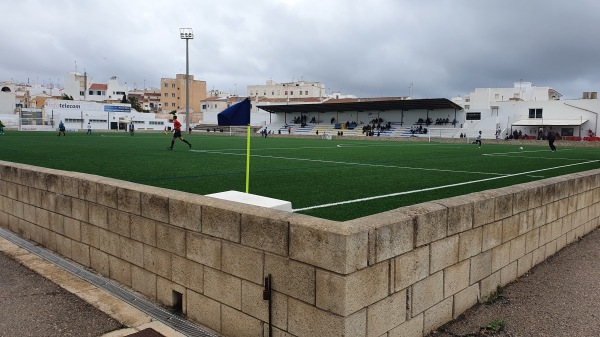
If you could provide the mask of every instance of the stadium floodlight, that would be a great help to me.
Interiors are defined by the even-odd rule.
[[[193,32],[191,28],[180,28],[180,38],[186,40],[186,75],[185,79],[186,91],[186,130],[188,133],[190,129],[189,108],[189,60],[188,43],[190,39],[193,39]]]

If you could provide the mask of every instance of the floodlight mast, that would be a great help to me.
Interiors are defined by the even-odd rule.
[[[185,79],[186,91],[186,132],[190,130],[189,106],[189,60],[188,43],[190,39],[193,39],[193,33],[192,28],[180,28],[180,38],[186,40],[186,75]]]

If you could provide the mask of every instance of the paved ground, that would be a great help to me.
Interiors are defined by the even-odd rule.
[[[597,229],[579,241],[565,248],[549,259],[532,269],[530,273],[517,281],[505,287],[499,300],[490,305],[480,304],[468,311],[464,316],[428,335],[432,337],[481,336],[540,336],[557,337],[561,336],[578,337],[600,337],[600,230]],[[501,327],[504,322],[503,328],[496,332],[492,328],[485,329],[486,326]]]
[[[0,254],[0,268],[2,277],[0,277],[0,336],[94,336],[122,328],[122,324],[54,283],[30,270],[4,254]]]
[[[78,337],[83,336],[122,337],[126,336],[141,337],[184,337],[179,333],[157,321],[130,305],[72,274],[0,237],[0,337]]]

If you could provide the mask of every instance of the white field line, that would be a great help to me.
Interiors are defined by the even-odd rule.
[[[392,145],[394,144],[386,145],[364,145],[342,144],[336,144],[338,145],[322,146],[296,147],[289,147],[267,148],[252,149],[252,151],[277,150],[284,150],[288,151],[293,150],[316,149],[324,149],[347,148],[354,148],[377,147],[400,147],[404,145]],[[233,148],[231,149],[207,150],[198,150],[198,152],[205,151],[246,151],[246,148]],[[435,146],[439,146],[439,144],[428,144],[410,144],[412,145]]]
[[[533,173],[580,165],[588,164],[590,163],[599,162],[600,160],[593,160],[584,162],[558,166],[525,172],[494,177],[459,183],[416,190],[395,193],[377,196],[344,201],[340,202],[319,205],[306,207],[292,210],[295,212],[336,206],[346,204],[355,203],[372,200],[410,194],[429,191],[452,187],[465,185],[488,181],[523,175],[528,175]]]
[[[519,155],[514,155],[512,154],[535,153],[543,152],[546,153],[550,150],[536,150],[534,151],[519,151],[499,153],[495,153],[483,154],[485,156],[505,157],[516,158],[536,159],[547,160],[556,160],[579,161],[585,161],[589,159],[566,158],[562,157],[556,157],[552,156],[548,157],[535,157]],[[572,149],[565,149],[560,152],[566,151],[570,151]]]
[[[324,160],[302,158],[286,157],[281,156],[259,155],[254,154],[250,157],[266,158],[301,161],[323,163],[332,164],[349,165],[370,167],[393,168],[411,170],[429,171],[474,174],[487,175],[500,176],[506,176],[506,174],[472,171],[452,170],[444,169],[424,168],[420,168],[401,166],[377,164],[347,162]],[[246,156],[246,153],[235,153],[207,150],[190,150],[196,152],[201,152],[215,154],[222,154],[238,156]]]

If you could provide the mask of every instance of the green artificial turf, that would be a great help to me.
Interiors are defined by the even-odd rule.
[[[250,193],[290,201],[295,209],[302,213],[333,220],[348,220],[382,212],[407,205],[597,168],[599,150],[595,148],[565,148],[558,142],[559,150],[553,154],[546,146],[526,146],[522,149],[510,141],[500,145],[485,144],[482,148],[467,143],[446,143],[333,140],[253,137],[251,141]],[[0,160],[22,163],[70,171],[84,172],[144,184],[199,194],[207,194],[231,190],[245,191],[246,156],[246,138],[197,134],[183,136],[193,144],[191,152],[185,143],[177,140],[173,151],[167,151],[172,136],[159,133],[138,133],[133,137],[125,133],[95,133],[89,137],[85,132],[69,132],[66,137],[59,137],[53,132],[25,132],[9,131],[0,136]],[[311,209],[307,208],[356,200],[360,201]]]

